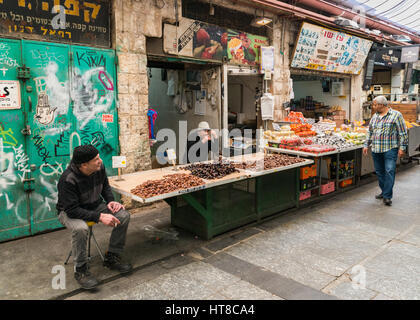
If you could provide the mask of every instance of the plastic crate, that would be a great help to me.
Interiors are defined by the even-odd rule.
[[[321,195],[327,194],[335,191],[335,182],[333,181],[331,181],[321,185],[320,192]]]
[[[309,191],[304,191],[300,193],[299,200],[301,201],[307,199],[311,197],[311,190],[307,190]]]
[[[315,164],[311,166],[312,174],[311,172],[311,177],[316,177],[317,175],[317,165]]]
[[[300,190],[302,191],[310,189],[316,186],[317,184],[317,179],[314,177],[312,177],[304,180],[300,180]]]
[[[308,166],[300,168],[300,178],[301,180],[305,180],[314,177],[316,177],[317,173],[317,169],[316,165],[311,165],[313,166]]]
[[[346,179],[348,180],[344,180],[340,182],[340,187],[344,188],[348,186],[353,184],[353,179]]]

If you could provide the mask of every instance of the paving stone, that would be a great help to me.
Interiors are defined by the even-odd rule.
[[[215,293],[216,291],[210,289],[197,280],[192,278],[187,274],[179,275],[181,274],[176,274],[168,273],[153,280],[153,283],[161,287],[169,297],[179,300],[189,300],[202,299]]]
[[[80,294],[77,294],[66,299],[67,300],[93,300],[108,299],[109,297],[124,291],[128,288],[130,288],[132,284],[127,278],[119,278],[119,279],[112,281],[108,283],[102,284],[98,286],[97,290],[91,291],[87,290],[83,290]]]
[[[166,269],[172,269],[177,268],[181,266],[189,264],[194,262],[195,260],[191,257],[187,255],[183,254],[179,254],[179,255],[174,256],[164,260],[160,263],[160,266]]]
[[[336,279],[336,277],[319,271],[313,268],[299,263],[292,259],[287,256],[279,256],[272,260],[271,259],[270,263],[265,265],[264,267],[272,271],[283,276],[294,280],[304,285],[311,287],[315,289],[320,290]]]
[[[242,260],[236,257],[223,253],[209,258],[207,262],[220,269],[230,273],[258,287],[284,299],[331,299],[333,298],[311,287],[272,271],[268,270],[268,267],[262,268],[247,261]],[[335,278],[331,277],[328,282]],[[287,261],[284,265],[288,265]],[[316,276],[314,273],[312,277]]]
[[[226,287],[218,292],[225,296],[226,296],[234,300],[273,300],[279,298],[272,294],[253,285],[245,281],[239,281]]]
[[[390,278],[405,280],[409,281],[411,279],[419,283],[420,285],[420,259],[407,255],[401,253],[394,250],[385,250],[385,251],[376,256],[364,263],[364,266],[368,269],[372,270],[376,273],[384,275]]]
[[[169,300],[173,298],[169,296],[159,284],[155,282],[150,281],[144,283],[141,285],[129,289],[113,295],[108,298],[110,300]]]
[[[407,234],[401,237],[397,237],[400,239],[404,241],[404,242],[408,242],[418,246],[420,246],[420,226],[414,226],[416,227]]]
[[[420,247],[410,243],[401,242],[397,240],[395,240],[390,243],[390,245],[387,249],[387,251],[392,252],[399,253],[416,258],[420,259]]]
[[[380,292],[377,296],[372,299],[373,300],[396,300],[392,298],[385,295],[381,293]]]
[[[357,288],[353,288],[352,283],[347,281],[341,283],[336,287],[328,292],[328,294],[336,296],[341,299],[346,300],[369,300],[373,298],[377,295],[377,292],[371,290],[366,288],[365,289],[356,287]]]
[[[215,252],[222,250],[237,243],[255,235],[261,232],[262,231],[255,228],[250,228],[230,236],[224,237],[220,239],[216,240],[212,242],[208,245],[205,248],[209,250]]]
[[[172,274],[181,277],[185,277],[185,275],[192,279],[199,282],[212,290],[216,291],[227,286],[229,286],[241,280],[240,278],[218,269],[207,263],[203,262],[196,262],[191,264],[190,264],[173,271]]]
[[[216,294],[213,294],[204,298],[203,300],[226,300],[229,298],[219,293],[214,293]]]
[[[409,280],[399,279],[393,279],[383,275],[378,274],[367,268],[366,275],[366,287],[377,292],[385,294],[393,299],[412,300],[419,300],[420,298],[419,283],[414,282]]]

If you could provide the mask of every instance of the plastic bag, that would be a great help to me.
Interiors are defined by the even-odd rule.
[[[155,241],[164,240],[179,240],[178,236],[179,232],[173,229],[169,229],[168,231],[161,230],[157,228],[150,225],[145,225],[143,228],[147,237],[151,240]]]

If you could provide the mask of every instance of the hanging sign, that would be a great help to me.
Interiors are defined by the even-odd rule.
[[[405,47],[401,48],[401,63],[413,63],[418,61],[419,57],[419,46],[416,46],[412,47]]]
[[[96,45],[110,47],[110,5],[111,1],[105,0],[91,0],[87,1],[79,0],[9,0],[5,1],[0,1],[0,32],[3,34],[8,34],[16,36],[23,36],[28,34],[41,36],[45,40],[89,44],[91,47]],[[60,12],[61,7],[65,12]]]
[[[21,109],[20,88],[19,81],[0,80],[0,110]]]
[[[182,18],[179,22],[179,27],[164,23],[164,32],[163,49],[165,53],[200,59],[213,60],[221,61],[225,59],[234,64],[249,65],[254,66],[260,64],[260,46],[267,46],[269,42],[267,37],[258,36],[229,29],[186,18]]]
[[[296,45],[291,65],[291,67],[330,72],[346,73],[351,74],[359,74],[362,69],[373,42],[369,40],[364,39],[338,31],[311,24],[305,22],[302,26],[300,32]]]
[[[393,68],[400,68],[401,66],[401,48],[394,48],[390,47],[392,48],[384,48],[378,49],[376,50],[375,59],[375,65],[385,66]]]
[[[274,72],[274,47],[270,46],[271,47],[267,47],[261,46],[261,63],[260,72],[263,73],[270,72]]]

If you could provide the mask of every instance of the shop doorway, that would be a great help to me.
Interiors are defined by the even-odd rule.
[[[226,96],[224,102],[224,111],[223,126],[231,134],[224,137],[226,141],[225,146],[230,149],[230,154],[232,155],[244,150],[256,152],[256,141],[255,143],[257,129],[261,127],[262,123],[260,111],[260,99],[264,91],[263,76],[254,68],[244,68],[233,66],[225,66],[226,70],[225,79],[226,83],[224,92]],[[246,129],[249,133],[251,130],[253,135],[245,134]]]
[[[188,134],[198,127],[199,122],[206,121],[213,130],[221,130],[220,102],[220,67],[214,65],[206,66],[182,63],[159,63],[149,60],[148,67],[149,94],[149,139],[151,148],[152,168],[159,168],[167,164],[165,153],[166,148],[175,150],[178,163],[186,163],[186,153]],[[171,139],[166,138],[167,134],[171,134]],[[155,111],[155,119],[150,117]]]
[[[323,119],[330,119],[335,121],[338,127],[350,119],[351,111],[351,77],[346,77],[318,74],[294,74],[292,71],[293,89],[294,97],[291,101],[291,110],[301,112],[307,118],[318,120]],[[338,118],[336,115],[338,111],[342,115]]]

